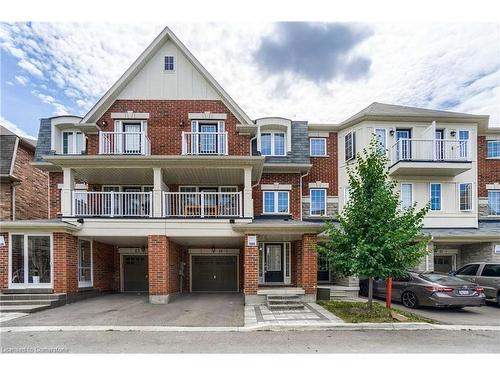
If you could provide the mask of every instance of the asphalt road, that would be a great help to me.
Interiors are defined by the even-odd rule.
[[[0,339],[2,353],[21,351],[36,352],[47,351],[68,353],[434,353],[500,353],[500,331],[399,331],[314,331],[292,332],[119,332],[60,332],[2,333]]]

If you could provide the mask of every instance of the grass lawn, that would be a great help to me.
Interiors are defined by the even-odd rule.
[[[317,303],[332,313],[348,323],[396,323],[400,321],[393,319],[390,312],[391,310],[408,318],[407,322],[417,322],[434,323],[433,320],[411,313],[399,310],[394,308],[390,310],[375,301],[373,303],[373,308],[371,313],[370,313],[367,302],[341,301],[317,301]]]

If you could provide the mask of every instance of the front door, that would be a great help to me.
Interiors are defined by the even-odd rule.
[[[284,249],[283,244],[265,244],[264,258],[265,282],[269,282],[284,283]]]
[[[317,281],[320,282],[330,282],[330,272],[328,260],[326,256],[322,254],[318,254],[318,262]]]
[[[123,123],[124,149],[124,153],[129,154],[141,154],[141,123]]]
[[[210,216],[218,216],[217,200],[218,196],[217,191],[218,193],[218,188],[208,187],[200,187],[199,191],[205,193],[203,198],[203,215]]]
[[[440,273],[447,273],[453,270],[453,257],[451,256],[434,256],[434,271]]]
[[[439,129],[435,130],[435,158],[438,160],[444,160],[444,145],[443,141],[444,137],[444,130],[442,129]]]
[[[398,156],[398,160],[407,160],[411,159],[411,130],[407,129],[397,129],[396,132],[397,150]]]
[[[123,255],[123,292],[147,292],[149,288],[148,283],[148,259],[146,255]]]
[[[199,150],[201,154],[217,154],[217,124],[199,124],[200,139]]]

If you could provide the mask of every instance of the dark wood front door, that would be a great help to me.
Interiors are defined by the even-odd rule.
[[[266,244],[264,254],[265,280],[266,284],[268,282],[284,283],[284,249],[283,244]]]
[[[192,256],[192,292],[238,292],[237,277],[237,256]]]
[[[149,288],[147,275],[148,273],[148,260],[147,256],[143,255],[123,255],[123,288],[124,292],[147,292]]]

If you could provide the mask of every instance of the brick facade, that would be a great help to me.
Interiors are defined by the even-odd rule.
[[[5,246],[0,246],[0,290],[3,289],[8,288],[8,262],[9,240],[9,233],[5,233],[1,232],[0,236],[3,236],[5,242]]]
[[[13,188],[11,183],[2,181],[0,184],[0,220],[12,220],[12,190]]]
[[[52,219],[57,218],[61,211],[61,191],[58,187],[58,185],[63,183],[63,172],[50,172],[49,175],[49,217]]]
[[[317,253],[315,249],[315,246],[317,242],[317,234],[304,234],[301,240],[296,242],[297,258],[297,286],[303,288],[307,294],[316,294],[317,284]]]
[[[57,232],[53,234],[53,265],[54,273],[53,288],[55,293],[65,293],[70,294],[78,292],[78,262],[77,237],[67,233],[61,233]]]
[[[328,157],[310,157],[310,161],[312,165],[308,175],[303,178],[303,196],[309,196],[309,183],[314,183],[318,181],[329,184],[327,191],[327,196],[338,196],[338,164],[337,133],[330,132],[327,141],[327,153]]]
[[[177,292],[179,291],[179,273],[180,247],[175,243],[169,240],[168,236],[158,235],[150,235],[148,238],[148,266],[149,288],[149,294],[162,296]]]
[[[247,245],[248,241],[247,240],[249,235],[245,235],[244,250],[243,249],[244,263],[244,275],[243,290],[246,295],[255,295],[257,294],[259,275],[259,253],[258,246],[253,246],[251,247]]]
[[[117,273],[119,278],[119,263],[117,264],[115,260],[117,252],[115,246],[96,241],[92,241],[93,283],[93,287],[102,291],[114,291],[119,290],[119,283],[116,282],[116,275]]]
[[[292,189],[289,194],[289,200],[290,198],[289,206],[290,214],[294,220],[300,220],[300,173],[263,173],[258,186],[254,187],[253,191],[254,209],[254,215],[257,216],[263,215],[263,195],[261,187],[261,184],[272,184],[276,183],[283,184],[288,184],[292,185]]]
[[[482,198],[487,197],[488,193],[486,187],[487,183],[488,184],[500,183],[500,159],[487,159],[487,141],[485,136],[478,136],[477,144],[478,154],[478,197]]]

